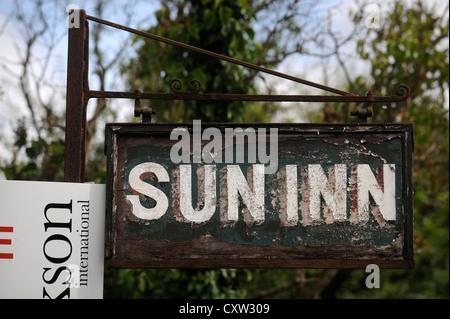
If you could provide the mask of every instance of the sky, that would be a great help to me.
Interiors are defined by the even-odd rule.
[[[15,62],[19,60],[18,52],[22,51],[21,33],[24,32],[8,17],[15,9],[13,0],[0,0],[0,68],[3,72],[0,76],[0,87],[5,95],[0,97],[2,113],[7,115],[0,118],[0,129],[19,116],[25,116],[29,113],[22,103],[16,104],[16,96],[20,96],[11,80],[10,72],[20,75],[21,69]],[[93,1],[77,1],[77,5],[73,5],[74,1],[62,0],[47,0],[50,14],[55,15],[54,10],[59,15],[54,25],[55,31],[55,36],[58,40],[50,61],[50,65],[46,74],[51,82],[61,85],[63,90],[59,97],[61,105],[65,108],[65,87],[67,72],[67,41],[66,12],[72,6],[76,6],[92,15],[93,9],[89,6]],[[129,34],[116,30],[111,30],[107,37],[103,37],[105,52],[120,49],[120,45],[125,38],[130,38]],[[123,22],[123,17],[120,11],[113,7],[105,11],[107,16],[102,18],[119,23]],[[147,12],[154,12],[157,8],[157,1],[148,1],[148,4],[143,3],[135,12],[152,17]],[[138,22],[140,27],[146,27],[157,22],[151,19],[143,21],[139,16],[135,16],[128,26],[137,27],[134,22]],[[34,0],[22,0],[20,4],[25,13],[29,14]],[[38,43],[36,50],[36,55],[41,58],[45,53],[45,47]],[[98,89],[98,83],[94,76],[90,76],[90,89]],[[108,89],[112,90],[124,89],[115,85],[119,84],[114,79],[110,79],[111,85]],[[39,74],[40,65],[35,63],[36,73]],[[14,100],[14,105],[5,102]],[[127,4],[133,2],[127,0]],[[8,70],[3,69],[6,65]]]
[[[50,3],[55,3],[48,12],[52,14],[61,14],[60,21],[55,26],[57,35],[61,37],[52,58],[48,73],[56,83],[65,84],[66,79],[67,49],[67,39],[64,14],[69,5],[85,9],[88,14],[93,15],[93,9],[89,5],[93,1],[76,1],[50,0]],[[22,31],[17,28],[13,21],[7,19],[15,9],[13,0],[0,0],[0,28],[5,29],[0,34],[0,63],[6,64],[10,71],[20,74],[20,67],[14,64],[16,60],[18,48],[16,43]],[[305,57],[294,56],[283,63],[277,68],[279,71],[301,77],[311,81],[320,83],[323,76],[320,65],[311,68],[312,63],[317,63],[317,59],[309,59]],[[0,80],[0,85],[4,92],[2,108],[7,115],[0,118],[0,127],[8,126],[18,116],[26,116],[28,112],[26,108],[6,102],[12,100],[10,96],[18,96],[14,86],[10,86],[8,72],[3,72],[4,76]],[[128,21],[127,25],[131,27],[147,27],[154,25],[156,21],[149,12],[153,12],[159,8],[158,1],[139,2],[132,21]],[[350,0],[334,0],[322,2],[317,8],[317,12],[325,12],[331,8],[333,9],[333,24],[338,28],[345,29],[347,23],[345,15],[349,4],[354,2]],[[111,30],[110,36],[103,39],[105,48],[116,48],[130,35],[117,30]],[[121,24],[125,24],[123,15],[120,11],[110,7],[101,18]],[[273,87],[276,87],[280,94],[288,94],[293,89],[290,82],[277,80]],[[109,79],[108,90],[125,90],[117,78]],[[24,0],[19,3],[26,14],[30,14],[33,0]],[[298,84],[294,89],[297,95],[300,88],[302,94],[321,94],[302,87],[298,88]],[[98,89],[98,84],[94,76],[90,76],[90,89]],[[132,101],[121,100],[120,103],[131,105]],[[319,13],[314,19],[323,18]],[[62,95],[60,104],[65,104]],[[128,114],[132,114],[132,105],[131,110]],[[59,11],[54,13],[54,9]]]

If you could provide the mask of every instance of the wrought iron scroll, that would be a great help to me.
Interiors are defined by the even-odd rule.
[[[201,82],[198,80],[194,79],[189,82],[189,91],[183,92],[181,90],[183,86],[183,84],[181,80],[177,79],[173,79],[171,82],[170,87],[173,93],[183,93],[194,94],[198,93],[201,87]]]

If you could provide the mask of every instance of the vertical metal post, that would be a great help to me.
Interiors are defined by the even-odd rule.
[[[78,27],[69,28],[68,37],[68,59],[67,82],[66,107],[65,149],[65,157],[64,182],[84,182],[85,161],[86,151],[85,141],[86,137],[86,111],[88,99],[88,92],[89,88],[88,81],[89,30],[85,10],[78,10],[79,15],[74,15],[80,19]]]

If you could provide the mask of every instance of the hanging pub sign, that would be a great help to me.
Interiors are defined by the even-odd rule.
[[[413,247],[412,179],[413,124],[367,124],[374,104],[402,103],[408,99],[411,89],[401,83],[390,96],[376,96],[370,90],[364,95],[347,92],[259,66],[184,43],[87,15],[84,10],[75,10],[69,14],[79,20],[76,28],[69,28],[64,182],[84,183],[86,152],[86,112],[89,99],[135,99],[135,117],[141,116],[144,123],[106,124],[107,183],[107,204],[106,253],[108,267],[192,267],[363,268],[372,263],[385,268],[414,268]],[[183,89],[183,81],[175,78],[170,83],[170,92],[128,92],[91,90],[89,84],[89,22],[96,23],[198,54],[330,93],[326,95],[270,95],[206,92],[199,80],[193,78]],[[207,124],[196,121],[190,124],[151,124],[153,109],[140,106],[141,100],[165,101],[186,100],[212,102],[218,101],[354,103],[360,108],[349,113],[358,119],[359,124]]]
[[[372,263],[385,268],[414,268],[412,234],[413,230],[412,203],[411,160],[413,148],[413,126],[409,124],[208,124],[195,121],[189,124],[156,124],[148,123],[106,124],[107,178],[107,264],[112,267],[233,267],[362,268]]]

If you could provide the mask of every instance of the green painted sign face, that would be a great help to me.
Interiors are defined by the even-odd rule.
[[[362,267],[376,262],[381,267],[410,267],[414,265],[412,247],[411,166],[412,142],[412,124],[376,125],[332,125],[300,124],[294,125],[266,124],[260,125],[208,124],[195,121],[191,124],[108,124],[106,135],[108,170],[108,209],[109,231],[107,243],[109,265],[123,267],[292,267],[323,268]]]

